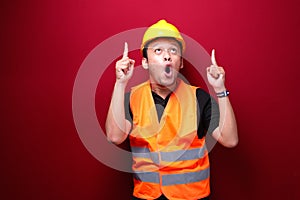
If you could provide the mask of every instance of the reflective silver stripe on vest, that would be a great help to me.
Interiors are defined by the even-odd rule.
[[[180,150],[169,152],[161,152],[161,160],[170,162],[179,161],[190,160],[199,159],[204,157],[206,148],[204,146],[203,148],[199,148],[186,150]]]
[[[151,151],[147,148],[135,147],[131,147],[132,152],[132,156],[138,158],[147,158],[152,160],[155,164],[159,164],[159,160],[158,153],[156,152],[149,152]]]
[[[180,161],[189,160],[199,159],[204,157],[206,149],[205,145],[204,147],[200,148],[191,149],[187,150],[180,150],[169,152],[159,152],[161,156],[161,160],[163,161],[170,162]],[[142,158],[147,158],[152,159],[154,163],[158,164],[159,162],[158,152],[149,152],[151,151],[147,148],[136,147],[132,147],[132,153],[133,157]]]
[[[144,147],[135,147],[131,146],[131,148],[132,152],[137,153],[149,153],[150,151],[148,148]]]
[[[155,172],[135,172],[134,174],[134,178],[137,180],[144,182],[157,183],[159,184],[160,180],[159,179],[159,173]]]
[[[206,179],[209,178],[210,170],[208,167],[207,169],[201,170],[202,171],[184,173],[180,174],[175,174],[163,175],[162,178],[162,185],[165,186],[173,185],[178,184],[186,184],[196,182],[198,182]]]

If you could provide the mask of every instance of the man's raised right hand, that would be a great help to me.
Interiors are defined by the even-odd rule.
[[[118,60],[116,63],[116,77],[117,81],[123,83],[127,83],[130,78],[132,77],[134,68],[135,60],[130,59],[128,56],[128,45],[126,41],[124,45],[124,50],[122,59]]]

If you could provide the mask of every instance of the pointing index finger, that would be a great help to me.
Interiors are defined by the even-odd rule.
[[[123,58],[126,57],[128,57],[128,46],[127,42],[125,42],[124,47]]]
[[[212,64],[216,66],[217,66],[217,63],[215,57],[215,49],[212,50],[211,60]]]

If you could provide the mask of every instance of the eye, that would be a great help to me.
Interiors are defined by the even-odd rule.
[[[163,50],[159,48],[155,48],[157,49],[154,49],[154,51],[156,54],[160,54],[162,51]]]
[[[170,48],[170,53],[175,54],[179,53],[178,52],[177,48]]]

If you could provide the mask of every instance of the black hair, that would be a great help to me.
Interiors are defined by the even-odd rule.
[[[146,44],[143,49],[142,51],[143,57],[144,59],[145,57],[148,61],[148,54],[147,53],[149,42],[147,43]]]

